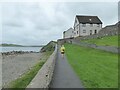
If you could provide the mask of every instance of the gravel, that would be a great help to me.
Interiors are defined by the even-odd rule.
[[[42,54],[40,53],[29,53],[29,54],[15,55],[17,56],[14,55],[6,57],[2,60],[2,82],[3,86],[18,78],[24,73],[27,71],[38,62],[39,62],[40,58]]]

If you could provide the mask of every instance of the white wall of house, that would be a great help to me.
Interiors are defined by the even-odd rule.
[[[74,28],[74,29],[71,28],[64,32],[66,33],[63,34],[64,38],[76,37],[80,36],[84,36],[96,34],[102,29],[102,24],[91,24],[87,23],[85,24],[79,23],[79,21],[77,17],[75,17]]]
[[[80,23],[80,36],[92,35],[98,33],[102,27],[102,24],[83,24],[85,25],[84,27],[82,23],[81,25]]]
[[[77,18],[75,18],[74,29],[74,37],[78,37],[80,33],[80,27],[79,22]]]
[[[83,25],[81,22],[79,25],[79,22],[77,18],[75,18],[74,29],[74,37],[83,36],[95,34],[99,32],[100,30],[101,28],[102,30],[102,24],[98,24],[100,25],[96,24],[91,24],[87,23]],[[96,30],[96,31],[95,32],[95,30]]]
[[[74,30],[75,29],[71,28],[66,31],[65,32],[63,36],[65,37],[63,38],[69,38],[74,37]]]

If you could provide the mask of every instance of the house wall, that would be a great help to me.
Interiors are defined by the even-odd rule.
[[[65,32],[63,36],[65,37],[63,38],[69,38],[74,37],[74,30],[75,29],[71,28],[66,31]]]
[[[74,37],[78,37],[80,32],[80,27],[79,22],[77,18],[75,18],[74,29]]]
[[[95,34],[95,29],[96,31],[96,35],[102,28],[102,23],[101,25],[100,23],[98,28],[98,24],[93,24],[93,26],[90,25],[92,24],[87,23],[85,27],[84,28],[82,23],[79,23],[78,18],[75,18],[74,27],[74,34],[72,33],[73,38],[74,37],[85,36],[90,35],[90,32],[92,32],[91,35]],[[71,31],[67,32],[69,31],[66,31],[65,38],[70,38],[70,32]],[[85,33],[84,31],[85,29]]]
[[[102,24],[99,24],[99,28],[97,24],[93,24],[93,26],[91,26],[90,24],[86,24],[86,26],[84,28],[82,24],[79,25],[80,26],[80,36],[92,35],[95,34],[95,30],[96,30],[96,34],[102,29]],[[91,32],[90,31],[91,30]],[[85,31],[84,30],[85,30]],[[91,33],[91,34],[90,34]]]

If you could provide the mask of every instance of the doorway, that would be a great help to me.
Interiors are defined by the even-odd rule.
[[[96,29],[94,33],[97,34],[97,30]]]
[[[92,30],[90,30],[90,35],[92,35]]]

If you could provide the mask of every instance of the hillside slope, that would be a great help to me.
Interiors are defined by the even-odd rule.
[[[98,38],[86,40],[82,40],[81,42],[85,42],[98,45],[103,46],[114,46],[118,47],[118,35],[113,35],[115,36],[107,36],[102,38]]]
[[[44,52],[54,50],[55,48],[56,42],[54,41],[50,41],[47,45],[43,46],[40,52]]]
[[[83,83],[85,87],[90,88],[117,88],[118,86],[118,55],[116,54],[111,53],[102,51],[103,50],[98,50],[90,48],[83,47],[78,45],[69,44],[65,44],[66,50],[66,55],[69,62],[73,68],[76,73],[82,81],[82,83]]]

